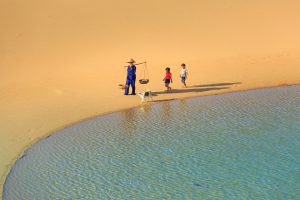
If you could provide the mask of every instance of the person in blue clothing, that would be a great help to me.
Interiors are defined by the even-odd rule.
[[[135,95],[135,90],[136,74],[136,66],[134,64],[135,62],[132,58],[128,63],[130,64],[127,67],[127,74],[125,90],[125,95],[128,95],[129,94],[129,90],[130,86],[132,87],[132,91],[131,95]]]

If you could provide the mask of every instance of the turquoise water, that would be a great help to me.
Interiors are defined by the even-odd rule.
[[[88,120],[62,130],[51,136],[40,141],[27,150],[21,158],[17,160],[6,180],[4,187],[3,199],[8,200],[31,199],[144,199],[289,199],[300,199],[300,86],[291,86],[287,87],[257,90],[167,102],[151,106],[147,106],[107,115]]]

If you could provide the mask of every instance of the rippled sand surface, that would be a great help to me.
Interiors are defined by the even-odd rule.
[[[265,89],[174,101],[129,110],[95,118],[83,122],[60,131],[53,135],[38,142],[25,152],[24,156],[17,160],[6,180],[4,187],[4,199],[189,199],[295,199],[300,197],[300,158],[300,85],[279,88]]]

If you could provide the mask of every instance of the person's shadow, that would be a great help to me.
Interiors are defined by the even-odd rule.
[[[193,87],[199,87],[197,88],[202,87],[212,87],[225,86],[229,86],[233,85],[242,84],[242,82],[234,82],[230,83],[219,83],[209,84],[197,85],[189,86],[191,87],[195,88]]]
[[[231,88],[229,86],[235,85],[237,84],[241,84],[241,82],[233,82],[231,83],[216,83],[212,84],[196,85],[190,86],[186,88],[180,89],[172,89],[172,91],[168,93],[166,91],[162,91],[152,92],[153,97],[154,96],[157,96],[161,94],[165,94],[180,93],[184,93],[199,92],[203,92],[215,90],[222,90]],[[224,87],[219,87],[222,86]]]

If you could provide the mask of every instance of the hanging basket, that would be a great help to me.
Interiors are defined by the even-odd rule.
[[[126,85],[120,84],[118,85],[120,89],[125,89],[129,87]]]
[[[141,79],[139,80],[140,84],[145,84],[149,83],[149,79]]]
[[[148,84],[149,82],[149,76],[147,67],[147,63],[146,61],[139,64],[144,64],[143,68],[141,72],[141,77],[143,78],[139,79],[139,83],[142,84]]]

